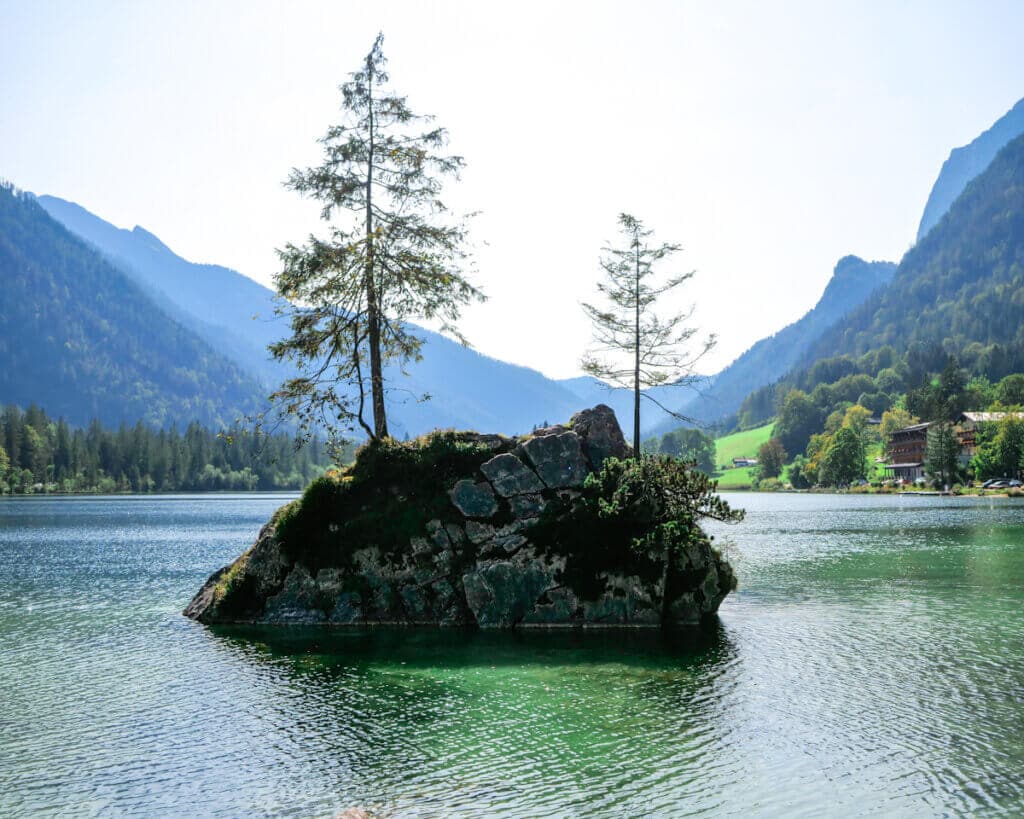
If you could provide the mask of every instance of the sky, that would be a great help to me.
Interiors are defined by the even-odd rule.
[[[1024,4],[1017,2],[523,2],[512,4],[444,2],[75,2],[0,0],[0,175],[22,189],[72,200],[120,227],[144,226],[186,259],[229,266],[269,286],[279,266],[275,249],[324,229],[317,206],[282,187],[290,169],[319,162],[318,137],[340,118],[338,86],[359,63],[381,30],[394,89],[406,95],[413,111],[434,114],[467,164],[461,180],[447,185],[445,199],[455,211],[473,212],[474,280],[489,300],[466,309],[459,327],[479,351],[559,377],[574,377],[591,335],[579,302],[594,300],[601,247],[615,239],[617,214],[628,211],[684,250],[662,272],[697,271],[665,313],[694,304],[693,323],[720,339],[700,370],[712,373],[813,307],[842,255],[898,261],[912,243],[929,190],[950,150],[975,138],[1024,95]]]

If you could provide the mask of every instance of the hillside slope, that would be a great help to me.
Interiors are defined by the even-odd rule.
[[[196,419],[213,426],[229,424],[239,416],[254,410],[262,389],[237,366],[168,315],[116,267],[51,218],[31,196],[17,193],[11,186],[0,186],[0,359],[0,402],[27,405],[34,402],[75,424],[85,424],[94,416],[108,424],[141,419],[155,426]]]
[[[281,337],[287,330],[286,322],[274,315],[274,292],[241,274],[222,266],[189,262],[172,251],[155,235],[138,226],[130,230],[117,228],[75,203],[44,195],[37,200],[49,214],[71,231],[99,250],[149,293],[166,305],[175,318],[197,332],[267,385],[275,384],[280,378],[281,369],[269,356],[267,345]]]

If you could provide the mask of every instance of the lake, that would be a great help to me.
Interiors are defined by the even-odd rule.
[[[428,630],[203,628],[179,613],[210,572],[239,555],[286,496],[0,498],[0,815],[329,816],[355,805],[385,816],[901,816],[1024,815],[1024,502],[1007,499],[758,494],[728,496],[749,513],[742,525],[711,527],[737,568],[742,587],[725,601],[716,624],[672,635],[630,630],[479,633]]]

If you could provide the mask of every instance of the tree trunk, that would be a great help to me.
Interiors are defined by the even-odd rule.
[[[369,156],[367,164],[366,199],[366,224],[367,256],[365,277],[366,281],[367,313],[367,335],[369,348],[372,404],[374,427],[374,438],[381,439],[388,436],[384,397],[380,341],[380,308],[374,275],[374,237],[372,205],[372,191],[374,148],[374,129],[372,87],[373,69],[371,60],[368,56],[369,120]]]
[[[635,348],[634,391],[634,416],[633,453],[635,458],[640,457],[640,311],[640,267],[639,238],[635,237],[636,270],[635,275],[635,332],[634,336]]]

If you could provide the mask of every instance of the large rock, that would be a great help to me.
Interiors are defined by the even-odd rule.
[[[320,587],[303,565],[297,565],[289,574],[280,592],[267,600],[261,620],[270,623],[314,624],[323,622],[327,617],[327,613],[319,606]]]
[[[291,568],[281,551],[275,532],[277,514],[271,521],[262,527],[254,545],[230,566],[222,568],[210,576],[183,613],[190,618],[203,622],[215,622],[219,620],[249,620],[259,615],[268,599],[279,592]]]
[[[493,492],[490,486],[484,483],[476,483],[471,480],[465,479],[457,482],[451,491],[450,496],[453,504],[466,518],[479,518],[484,519],[492,517],[499,509]]]
[[[509,453],[503,453],[486,462],[480,467],[481,471],[490,482],[498,494],[503,497],[508,497],[539,492],[544,489],[544,485],[534,472],[514,455]]]
[[[554,585],[553,571],[535,559],[522,564],[498,560],[466,574],[462,578],[467,602],[478,624],[485,627],[509,628],[518,624],[534,609],[537,601],[548,587]]]
[[[522,519],[532,519],[538,517],[547,505],[541,494],[528,494],[526,495],[518,495],[509,499],[512,514],[517,518]]]
[[[390,520],[403,540],[346,544],[332,505],[344,497],[337,484],[320,485],[308,521],[295,537],[301,548],[287,550],[277,537],[277,522],[294,522],[301,506],[284,507],[260,533],[255,545],[231,565],[212,574],[184,612],[203,623],[478,625],[482,627],[648,625],[696,622],[713,613],[736,582],[731,568],[698,529],[671,564],[666,564],[660,548],[644,555],[601,541],[605,524],[600,522],[582,539],[578,538],[579,514],[590,508],[582,490],[586,475],[610,457],[627,458],[630,454],[610,408],[599,406],[574,415],[571,430],[558,426],[524,440],[457,432],[455,456],[465,477],[426,495],[421,519],[412,508],[391,506]],[[408,488],[392,477],[385,488],[387,498],[425,497],[422,481]],[[380,525],[380,513],[362,497],[347,513],[371,515],[367,533]],[[649,518],[638,508],[631,519],[641,530]]]
[[[632,448],[627,445],[613,410],[606,405],[602,404],[575,414],[569,424],[581,439],[583,450],[593,470],[599,472],[605,460],[610,457],[624,459],[632,456]]]
[[[578,436],[575,432],[570,431],[559,434],[531,438],[524,443],[523,448],[539,476],[547,487],[557,489],[582,486],[585,478],[589,471]]]

